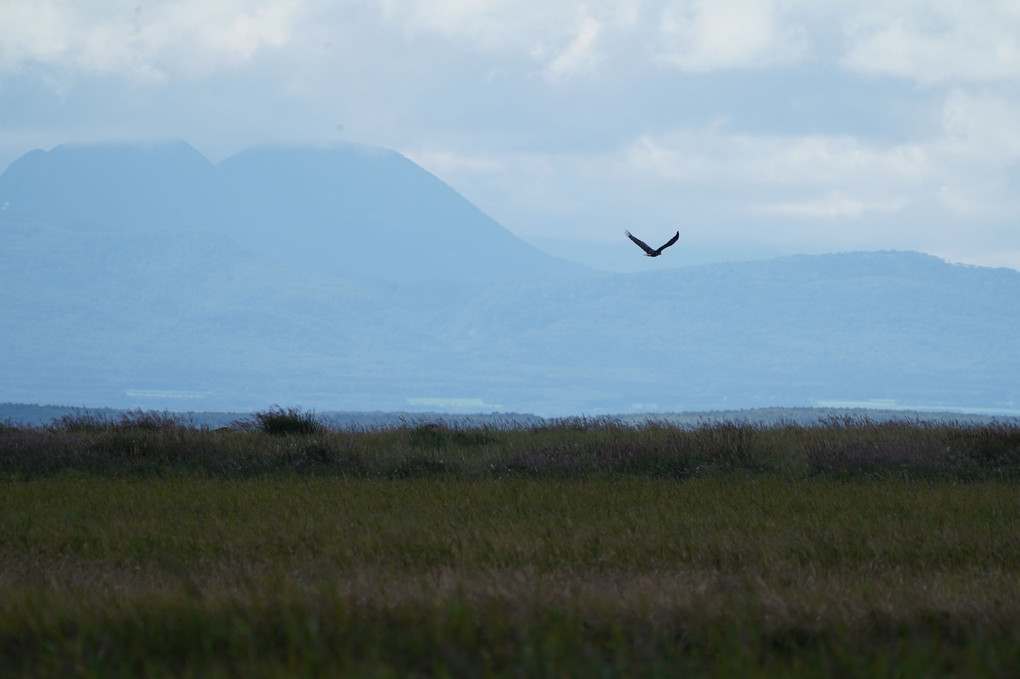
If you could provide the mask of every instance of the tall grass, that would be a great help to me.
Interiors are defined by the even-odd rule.
[[[122,413],[117,417],[86,409],[77,409],[72,412],[61,416],[53,420],[49,429],[53,431],[72,432],[93,432],[120,429],[135,429],[153,431],[190,427],[190,422],[181,416],[167,411],[145,411],[140,409],[130,410]]]
[[[992,481],[959,484],[928,481],[749,478],[716,476],[678,481],[633,477],[585,479],[326,479],[293,477],[238,480],[182,479],[53,479],[4,484],[0,504],[0,670],[6,676],[250,675],[337,674],[363,676],[772,676],[1010,676],[1020,664],[1020,525],[1015,484]]]
[[[683,478],[719,474],[775,474],[791,478],[825,477],[836,478],[893,477],[967,480],[1020,478],[1020,425],[1001,423],[971,425],[917,421],[873,422],[863,418],[831,418],[814,426],[714,422],[688,428],[651,422],[632,427],[613,420],[562,420],[536,427],[501,428],[487,427],[463,428],[442,423],[409,423],[399,427],[361,430],[332,428],[298,409],[274,408],[226,430],[211,431],[182,423],[169,414],[132,413],[115,422],[84,413],[61,418],[46,428],[0,427],[0,477],[26,479],[62,474],[100,476],[159,476],[190,475],[235,478],[284,473],[365,478],[443,476],[469,478],[517,477],[568,478],[623,474],[652,478]]]

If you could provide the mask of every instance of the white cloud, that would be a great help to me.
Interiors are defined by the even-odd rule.
[[[602,48],[604,44],[626,51],[624,36],[635,37],[632,33],[638,24],[642,3],[626,0],[609,0],[548,2],[512,0],[481,0],[473,2],[446,0],[424,3],[408,0],[383,0],[380,4],[384,20],[390,24],[400,26],[405,37],[410,40],[429,35],[440,37],[448,43],[488,57],[497,57],[528,64],[534,74],[542,75],[554,85],[575,77],[591,79],[600,75],[599,68],[614,56]]]
[[[842,60],[843,67],[866,74],[909,78],[928,85],[950,81],[980,81],[1009,79],[1020,76],[1020,5],[1012,0],[985,0],[974,2],[900,0],[882,3],[878,8],[867,4],[865,9],[853,8],[842,20],[848,42],[848,49]]]
[[[0,69],[13,69],[27,61],[36,61],[49,63],[62,59],[68,47],[68,36],[76,26],[76,22],[71,10],[65,11],[51,3],[28,0],[7,0],[2,6],[4,21],[3,34],[0,40]]]
[[[1007,163],[1020,160],[1020,94],[994,94],[955,89],[948,94],[942,109],[942,127],[945,134],[944,147],[962,156],[976,156],[987,162]]]
[[[950,211],[956,214],[963,215],[973,215],[979,212],[979,205],[973,196],[968,195],[965,189],[960,188],[947,185],[944,185],[938,188],[937,197],[938,204]]]
[[[670,5],[663,11],[659,31],[660,50],[656,58],[682,70],[700,72],[737,68],[762,68],[795,62],[803,58],[808,48],[807,37],[803,29],[782,13],[775,3],[767,0],[696,0],[678,6]]]
[[[502,50],[512,38],[515,22],[511,10],[512,3],[505,0],[476,0],[466,2],[462,0],[433,0],[425,4],[408,0],[379,0],[378,5],[385,21],[399,24],[409,38],[425,33],[434,33],[450,39],[470,38],[480,45]]]
[[[548,77],[554,81],[570,75],[579,74],[594,74],[597,68],[599,59],[596,49],[596,43],[601,27],[600,23],[591,17],[586,17],[582,23],[575,38],[569,44],[565,50],[550,61],[545,71]]]
[[[488,154],[483,154],[470,156],[462,155],[447,149],[420,149],[404,152],[408,157],[419,165],[429,168],[431,172],[441,177],[448,176],[457,176],[467,174],[491,174],[503,172],[506,167],[505,161]]]
[[[809,42],[805,29],[792,19],[796,15],[780,0],[688,0],[679,3],[656,0],[601,0],[556,2],[495,0],[471,2],[448,0],[420,3],[409,0],[382,0],[381,5],[385,20],[401,26],[409,38],[432,34],[485,54],[502,53],[510,57],[530,60],[553,82],[570,75],[591,76],[605,63],[613,64],[618,74],[628,74],[666,64],[679,70],[702,72],[731,69],[761,68],[797,62],[806,56]]]
[[[885,147],[866,143],[854,137],[815,135],[756,135],[727,133],[717,125],[704,129],[683,129],[660,135],[646,135],[635,141],[626,152],[628,165],[647,176],[674,181],[697,183],[738,180],[742,183],[773,186],[822,186],[877,182],[910,185],[923,180],[931,171],[929,156],[923,147],[910,144],[898,144]]]
[[[933,190],[933,201],[951,213],[976,219],[1008,220],[1015,223],[1020,216],[1020,199],[1009,177],[1020,167],[1020,96],[967,91],[956,89],[947,95],[941,111],[941,135],[930,143],[931,153],[939,159],[941,169],[938,186]]]
[[[512,53],[518,56],[538,55],[546,59],[548,51],[570,42],[577,17],[586,15],[585,5],[574,1],[554,2],[522,2],[516,0],[435,0],[425,3],[414,0],[379,0],[383,21],[400,27],[407,40],[426,35],[435,35],[454,43],[470,46],[474,50],[484,53]]]
[[[882,147],[843,137],[786,137],[727,133],[721,124],[704,129],[685,129],[658,136],[646,135],[621,148],[594,153],[461,153],[437,149],[408,153],[410,157],[461,190],[484,209],[522,233],[545,228],[545,223],[522,215],[556,214],[578,222],[590,234],[593,224],[633,210],[643,201],[655,201],[650,210],[694,212],[709,215],[758,215],[862,219],[874,214],[894,214],[910,205],[938,171],[925,148],[895,145]],[[606,224],[607,232],[618,232],[618,224]],[[642,206],[634,214],[648,213],[649,208]],[[605,213],[591,221],[593,210]],[[499,187],[512,188],[512,194],[503,192]]]
[[[836,59],[845,69],[869,75],[911,78],[922,83],[1003,81],[1020,76],[1020,5],[1013,0],[986,0],[976,3],[947,0],[891,0],[880,4],[863,0],[843,0],[823,5],[807,0],[569,0],[552,3],[541,0],[351,0],[335,4],[301,0],[158,0],[142,4],[101,2],[97,0],[1,0],[3,18],[0,69],[9,70],[30,62],[145,81],[180,72],[202,76],[248,62],[262,50],[303,49],[309,39],[330,32],[344,36],[353,25],[359,33],[397,30],[380,38],[408,42],[428,35],[468,52],[524,62],[557,81],[569,75],[591,76],[607,65],[624,75],[666,64],[687,72],[773,68],[827,57],[832,35],[843,36]]]
[[[0,42],[0,69],[11,70],[27,64],[40,64],[88,74],[115,75],[134,81],[163,83],[168,71],[202,75],[249,60],[261,49],[283,47],[293,40],[303,13],[301,0],[197,0],[167,1],[135,6],[121,4],[76,2],[72,0],[5,0],[3,38]]]
[[[885,213],[893,213],[901,210],[907,203],[906,199],[888,200],[863,200],[851,197],[841,192],[831,192],[823,196],[799,201],[767,203],[757,206],[756,211],[765,214],[815,219],[827,219],[848,217],[856,218],[872,212]]]

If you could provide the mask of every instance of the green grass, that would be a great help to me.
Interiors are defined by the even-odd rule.
[[[102,427],[6,428],[0,432],[0,650],[0,676],[590,676],[730,676],[735,677],[1016,676],[1020,667],[1020,497],[1016,467],[1020,440],[1014,428],[832,421],[818,427],[719,425],[682,429],[651,424],[634,429],[611,422],[571,421],[531,430],[463,429],[421,424],[376,431],[318,430],[302,434],[199,430],[163,417],[158,427],[122,422]]]
[[[144,673],[282,673],[334,669],[357,675],[655,675],[691,670],[734,676],[811,676],[821,672],[870,677],[888,664],[912,675],[995,673],[1005,676],[1020,663],[1020,515],[1015,484],[994,482],[969,483],[704,478],[681,482],[643,479],[535,480],[337,480],[293,477],[250,480],[48,480],[5,484],[0,505],[0,669],[10,676],[34,676],[47,666],[55,677],[69,667],[104,676]]]

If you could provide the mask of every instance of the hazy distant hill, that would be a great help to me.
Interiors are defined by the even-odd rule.
[[[1020,345],[1020,271],[952,265],[927,255],[908,252],[877,252],[779,258],[757,262],[712,265],[560,283],[555,286],[496,285],[488,292],[466,298],[444,328],[461,355],[478,362],[526,361],[541,355],[550,373],[590,394],[585,406],[595,409],[604,399],[644,410],[671,410],[883,400],[905,404],[1015,408],[1020,401],[1020,357],[1014,348]]]
[[[243,152],[218,164],[217,173],[228,196],[235,196],[229,209],[242,217],[227,219],[235,234],[288,264],[328,274],[377,277],[387,281],[406,282],[433,279],[518,279],[582,273],[584,268],[546,255],[514,236],[434,176],[395,152],[359,147],[323,149],[258,148]]]
[[[671,411],[866,402],[947,409],[1020,410],[1020,271],[951,265],[931,256],[907,252],[853,253],[702,266],[635,274],[596,274],[545,256],[520,242],[422,169],[393,152],[360,149],[250,151],[213,166],[184,144],[150,147],[59,147],[48,154],[29,153],[0,176],[0,291],[0,401],[199,410],[248,410],[276,403],[337,410],[511,410],[549,415]]]
[[[154,144],[108,145],[60,145],[49,151],[35,150],[16,160],[0,176],[0,205],[7,204],[7,211],[43,218],[121,229],[152,231],[167,228],[201,228],[209,225],[202,215],[216,196],[213,184],[214,166],[192,147],[183,142]]]
[[[552,257],[521,241],[428,172],[394,151],[353,145],[327,147],[261,148],[246,150],[214,166],[185,142],[112,145],[61,145],[48,152],[33,151],[18,159],[0,176],[0,205],[7,204],[7,212],[38,218],[150,233],[161,230],[211,230],[231,238],[278,263],[328,275],[406,283],[437,278],[452,280],[537,277],[583,273],[585,268]]]

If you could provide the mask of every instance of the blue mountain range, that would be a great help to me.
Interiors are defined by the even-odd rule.
[[[956,265],[916,252],[857,252],[609,274],[556,259],[524,243],[423,169],[394,151],[353,145],[324,148],[254,148],[213,165],[185,142],[122,145],[69,145],[28,153],[0,174],[0,314],[0,401],[185,410],[248,410],[278,404],[340,410],[514,411],[561,415],[845,404],[1017,413],[1020,408],[1020,271]],[[620,248],[637,249],[622,236]]]

